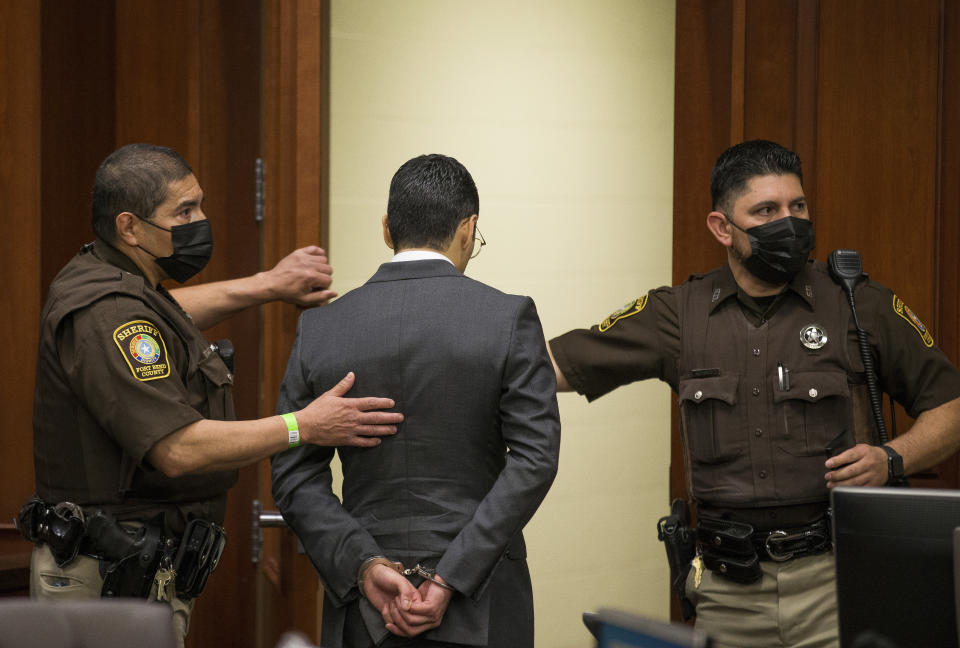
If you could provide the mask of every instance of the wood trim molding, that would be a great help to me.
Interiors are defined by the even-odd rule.
[[[730,69],[730,133],[729,144],[733,145],[743,140],[745,124],[745,108],[746,22],[746,0],[733,0],[731,15],[731,29],[732,35]]]
[[[264,0],[263,140],[262,149],[265,166],[266,198],[263,231],[263,267],[270,267],[293,249],[312,244],[326,247],[328,227],[329,75],[329,0]],[[292,534],[286,530],[264,535],[263,563],[282,578],[283,591],[263,591],[259,607],[265,616],[258,625],[258,645],[273,645],[275,628],[299,628],[319,644],[322,599],[316,575],[305,556],[296,553]],[[290,304],[271,304],[264,307],[262,338],[263,363],[259,407],[261,417],[274,414],[277,395],[296,330],[299,310]],[[261,462],[259,468],[260,498],[266,507],[271,505],[269,462]]]

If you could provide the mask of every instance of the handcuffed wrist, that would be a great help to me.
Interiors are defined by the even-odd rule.
[[[381,564],[401,574],[404,568],[401,563],[391,561],[382,555],[376,555],[365,559],[358,569],[357,578],[358,588],[362,596],[366,597],[364,586],[364,581],[366,573],[373,567]]]

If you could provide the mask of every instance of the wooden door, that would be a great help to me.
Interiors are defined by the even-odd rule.
[[[4,247],[5,316],[2,331],[11,351],[2,355],[4,451],[0,459],[0,517],[10,521],[33,490],[31,431],[33,376],[39,314],[51,278],[90,239],[90,192],[95,168],[109,152],[126,143],[143,141],[173,146],[189,161],[206,194],[205,208],[213,227],[216,249],[210,264],[195,281],[208,281],[252,274],[260,269],[260,231],[254,216],[254,163],[260,152],[261,98],[261,1],[255,0],[46,0],[35,3],[1,3],[0,41],[4,50],[0,63],[0,141],[7,160],[0,175],[4,202],[14,207],[3,209]],[[229,539],[220,567],[197,605],[187,645],[254,645],[255,568],[250,558],[250,504],[257,492],[257,468],[243,470],[230,498],[226,523]],[[255,418],[260,410],[260,312],[253,310],[207,332],[209,339],[230,338],[236,346],[236,403],[240,418]],[[0,524],[0,582],[9,593],[25,594],[25,570],[29,549],[7,523]],[[223,611],[229,611],[230,623],[223,623]]]

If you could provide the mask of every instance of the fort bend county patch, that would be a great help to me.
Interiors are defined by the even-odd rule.
[[[114,331],[113,338],[131,371],[138,380],[147,381],[166,377],[170,375],[170,370],[167,351],[160,330],[149,321],[141,320],[135,320],[123,324]]]
[[[934,341],[929,331],[909,307],[907,307],[901,299],[893,294],[893,309],[898,315],[909,323],[920,335],[926,347],[933,347]]]
[[[618,321],[636,314],[642,311],[646,304],[649,296],[645,295],[630,302],[607,317],[598,327],[600,332],[604,332],[611,328]]]

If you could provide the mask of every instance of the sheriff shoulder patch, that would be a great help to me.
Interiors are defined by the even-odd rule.
[[[929,331],[909,307],[897,296],[893,294],[893,309],[899,316],[905,320],[920,334],[925,346],[930,347],[934,346],[934,341]]]
[[[600,332],[604,332],[611,328],[616,322],[641,312],[644,308],[648,299],[648,294],[636,299],[609,315],[598,327]]]
[[[165,344],[160,331],[157,327],[148,321],[142,320],[135,320],[123,324],[114,331],[113,338],[135,378],[142,381],[148,381],[166,377],[170,375],[170,368]]]

